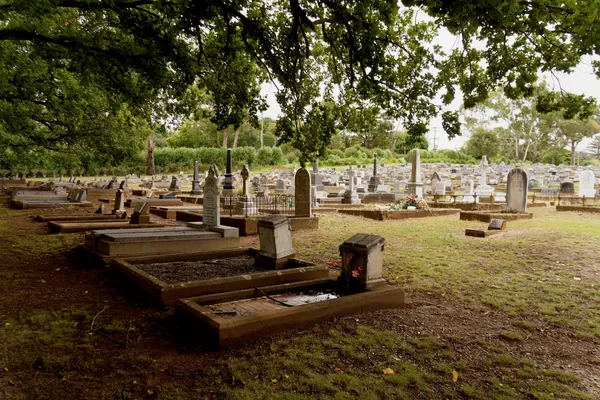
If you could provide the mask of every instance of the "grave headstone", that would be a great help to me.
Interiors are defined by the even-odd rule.
[[[179,190],[179,181],[177,176],[172,176],[171,182],[169,188],[169,190],[173,191],[175,190]]]
[[[358,290],[363,290],[385,282],[382,276],[382,267],[383,253],[385,241],[383,237],[375,235],[358,233],[345,241],[339,248],[340,254],[342,258],[342,272],[338,282],[345,285],[349,282],[355,282]]]
[[[296,173],[294,180],[295,184],[295,217],[311,217],[312,215],[311,205],[312,205],[310,182],[310,173],[304,168],[300,168]]]
[[[122,189],[118,189],[115,196],[114,209],[113,207],[112,213],[115,214],[118,212],[120,213],[125,211],[125,204],[124,206],[125,201],[125,197],[124,192]]]
[[[527,209],[528,178],[527,173],[522,168],[515,168],[509,172],[508,176],[506,202],[508,211],[513,212],[525,213]]]
[[[284,267],[289,259],[293,257],[295,252],[292,244],[292,240],[289,222],[287,217],[275,215],[258,220],[258,230],[260,246],[259,255],[259,262],[266,265],[271,268],[279,269]]]
[[[377,191],[377,188],[380,183],[380,178],[377,174],[377,153],[374,153],[373,171],[373,175],[371,176],[369,180],[368,191],[373,193]]]
[[[574,184],[571,182],[564,182],[560,184],[560,193],[563,194],[574,194],[575,192],[574,188]]]
[[[595,187],[595,176],[593,172],[588,170],[586,170],[579,173],[579,197],[585,197],[587,198],[594,197],[596,193]]]
[[[243,180],[242,195],[244,196],[248,196],[248,192],[247,181],[250,175],[250,172],[247,166],[248,165],[244,165],[241,171],[241,175]]]
[[[131,217],[130,222],[132,224],[150,224],[149,203],[143,202],[137,205]]]
[[[234,189],[233,185],[232,164],[232,150],[228,148],[227,153],[226,171],[224,175],[223,188],[223,195],[232,195]]]
[[[190,194],[196,196],[201,194],[202,192],[200,185],[199,168],[199,166],[198,161],[194,161],[194,173],[193,177],[192,188]]]
[[[202,226],[209,229],[211,228],[220,226],[220,197],[218,184],[218,180],[214,173],[214,169],[212,168],[208,170],[208,175],[205,180],[203,190],[204,195],[203,210],[203,221]]]
[[[408,190],[408,194],[418,195],[419,199],[423,197],[423,184],[421,181],[420,149],[412,149],[412,161],[411,180],[407,186]]]

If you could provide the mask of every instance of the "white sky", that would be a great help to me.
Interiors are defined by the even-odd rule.
[[[568,75],[557,73],[555,78],[549,73],[539,75],[541,79],[547,80],[549,88],[558,90],[560,86],[564,90],[576,94],[583,94],[587,96],[592,96],[598,99],[600,96],[600,82],[594,74],[591,65],[592,57],[586,57],[573,73]],[[469,137],[463,136],[449,140],[442,127],[441,118],[436,118],[430,121],[428,138],[431,150],[433,147],[433,139],[434,131],[436,134],[436,145],[438,149],[459,149]],[[263,116],[275,119],[280,115],[281,110],[275,99],[276,87],[269,83],[263,85],[261,92],[262,95],[267,97],[267,102],[269,106],[268,110],[264,112]],[[446,50],[451,49],[455,42],[455,36],[445,32],[440,34],[435,42],[441,45]],[[457,98],[449,108],[451,110],[459,110],[462,100],[457,94]],[[578,146],[577,150],[584,150],[589,142],[589,140],[585,140]]]

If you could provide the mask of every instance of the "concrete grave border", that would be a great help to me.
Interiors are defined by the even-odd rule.
[[[600,213],[600,207],[589,206],[567,205],[557,205],[556,207],[556,211],[559,212],[567,211],[578,212],[599,213]]]
[[[221,215],[220,219],[222,225],[238,228],[240,236],[245,236],[258,234],[258,220],[264,216],[249,217],[239,216],[234,216],[230,217]],[[303,217],[287,216],[290,222],[291,230],[318,229],[319,225],[319,217]],[[202,222],[203,218],[202,214],[188,211],[176,211],[176,221],[185,222]]]
[[[430,211],[410,210],[395,211],[383,210],[345,210],[339,209],[338,213],[372,219],[380,221],[391,220],[399,220],[413,218],[419,218],[441,216],[457,214],[461,211],[460,209],[450,208],[448,209],[430,209]]]
[[[176,304],[177,299],[239,290],[262,286],[276,285],[285,283],[328,278],[330,269],[326,266],[319,266],[295,259],[288,260],[293,265],[298,265],[291,268],[217,278],[173,284],[169,284],[145,272],[136,266],[136,264],[183,261],[195,261],[226,258],[244,255],[257,255],[259,251],[249,248],[239,248],[208,252],[185,254],[162,255],[150,257],[138,257],[126,259],[113,259],[110,266],[118,271],[126,279],[132,282],[141,288],[156,302],[165,306]]]
[[[283,331],[310,327],[315,324],[336,317],[342,317],[364,312],[403,307],[405,303],[405,294],[401,288],[387,284],[377,285],[361,293],[343,296],[334,299],[282,309],[259,312],[255,314],[227,319],[221,317],[205,306],[225,302],[262,297],[263,293],[269,295],[284,293],[295,290],[325,289],[337,287],[338,281],[326,279],[308,281],[263,287],[255,288],[224,293],[181,299],[176,302],[176,312],[191,323],[193,336],[212,347],[225,346],[276,334]]]
[[[491,222],[492,219],[502,219],[506,221],[523,220],[532,219],[534,214],[530,213],[513,213],[505,212],[501,213],[495,212],[469,211],[460,211],[460,220],[471,221]]]

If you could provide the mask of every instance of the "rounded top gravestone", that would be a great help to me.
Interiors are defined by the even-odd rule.
[[[526,171],[520,168],[515,168],[508,173],[507,190],[506,199],[508,211],[512,212],[525,213],[527,208],[528,178]]]

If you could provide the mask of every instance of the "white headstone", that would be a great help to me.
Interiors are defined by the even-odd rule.
[[[595,185],[595,176],[593,172],[585,170],[587,171],[582,171],[579,175],[579,197],[585,197],[587,198],[594,197],[596,192],[594,187]]]
[[[203,191],[204,195],[203,210],[203,220],[202,225],[207,228],[210,228],[220,226],[220,196],[217,177],[215,177],[213,168],[208,170],[208,175],[204,182]]]

